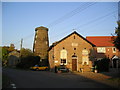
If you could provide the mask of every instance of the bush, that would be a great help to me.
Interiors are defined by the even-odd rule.
[[[108,58],[104,58],[100,60],[95,62],[95,66],[97,66],[98,73],[99,72],[105,72],[103,71],[108,72],[109,70],[109,64],[110,60]]]
[[[39,64],[40,58],[39,56],[29,56],[21,58],[21,62],[16,65],[17,68],[28,69],[32,66],[37,65],[35,64]]]

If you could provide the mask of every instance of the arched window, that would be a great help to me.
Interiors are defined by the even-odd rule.
[[[89,54],[88,50],[84,49],[83,51],[82,49],[82,65],[88,65],[89,63],[89,57],[88,59]]]
[[[60,51],[60,53],[61,65],[66,65],[67,63],[67,51],[64,49]]]

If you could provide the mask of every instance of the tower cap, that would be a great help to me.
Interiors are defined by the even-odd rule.
[[[36,30],[34,31],[39,30],[47,30],[48,32],[48,28],[41,26],[34,29]]]

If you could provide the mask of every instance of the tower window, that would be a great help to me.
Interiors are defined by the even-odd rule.
[[[36,37],[37,39],[37,34]]]

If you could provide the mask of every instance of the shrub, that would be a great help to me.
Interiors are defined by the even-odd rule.
[[[39,56],[29,56],[21,58],[21,62],[16,65],[17,68],[28,69],[32,66],[37,65],[35,64],[39,64],[40,58]]]
[[[100,60],[95,62],[95,66],[97,66],[97,70],[100,72],[104,72],[105,70],[105,72],[108,71],[109,71],[109,64],[110,60],[108,58],[104,58]]]

